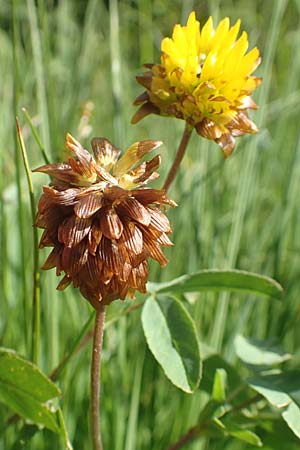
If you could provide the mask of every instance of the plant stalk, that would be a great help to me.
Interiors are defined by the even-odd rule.
[[[167,177],[165,182],[163,188],[166,192],[169,190],[170,186],[174,180],[175,177],[181,162],[184,156],[188,143],[190,139],[193,128],[187,123],[186,124],[182,138],[179,145],[175,158]]]
[[[93,446],[93,450],[103,450],[100,429],[100,369],[102,349],[103,341],[103,337],[105,317],[105,306],[101,305],[99,309],[96,313],[94,330],[93,347],[92,353],[91,374],[91,426]]]

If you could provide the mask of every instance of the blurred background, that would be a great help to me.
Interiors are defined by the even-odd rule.
[[[238,294],[192,294],[186,300],[197,325],[201,343],[222,353],[231,364],[239,366],[232,341],[238,333],[261,339],[276,337],[286,350],[299,356],[300,331],[299,327],[300,243],[299,197],[300,165],[299,117],[300,109],[300,53],[299,48],[300,0],[139,0],[46,0],[0,0],[0,7],[0,259],[0,344],[29,358],[30,344],[33,255],[32,224],[26,178],[16,137],[15,116],[20,118],[31,169],[43,163],[41,152],[34,138],[22,108],[26,108],[38,132],[48,158],[55,162],[65,155],[64,140],[68,131],[88,147],[92,136],[104,136],[124,150],[135,141],[149,138],[163,140],[161,177],[156,186],[161,185],[171,164],[185,124],[173,119],[150,116],[135,126],[129,123],[135,109],[131,102],[142,90],[135,81],[135,76],[142,72],[142,63],[159,62],[161,38],[170,36],[175,23],[185,24],[190,11],[194,9],[201,24],[212,14],[215,23],[227,15],[233,24],[241,17],[242,29],[248,32],[250,48],[258,45],[263,61],[255,74],[264,78],[263,84],[253,95],[260,109],[251,116],[260,129],[259,135],[239,138],[235,153],[225,161],[218,147],[194,134],[170,195],[180,206],[167,212],[173,227],[172,239],[176,246],[166,251],[171,263],[162,271],[156,263],[152,263],[150,281],[168,280],[186,273],[207,268],[239,268],[272,276],[285,287],[284,302]],[[103,440],[109,450],[165,450],[195,423],[207,397],[202,387],[193,395],[181,393],[168,381],[147,348],[141,327],[140,308],[108,327],[105,337],[102,390],[102,416]],[[41,369],[49,374],[73,343],[91,312],[89,305],[71,287],[62,293],[55,290],[58,280],[51,271],[41,273]],[[58,383],[63,393],[62,406],[74,449],[89,450],[88,429],[90,342],[71,361]],[[248,449],[247,445],[228,438],[227,442],[214,440],[196,441],[187,447],[192,450],[223,450]],[[58,436],[44,430],[37,434],[28,448],[35,450],[59,448]],[[9,427],[0,437],[0,450],[8,450],[14,440],[15,428]],[[48,183],[47,175],[33,174],[36,199],[40,194],[42,185]],[[114,302],[108,311],[110,320],[131,303]],[[0,424],[9,417],[10,411],[0,404]],[[263,435],[266,449],[283,449]],[[39,259],[45,260],[47,251],[43,251]],[[288,449],[300,448],[291,443]]]

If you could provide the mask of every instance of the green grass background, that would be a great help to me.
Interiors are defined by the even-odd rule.
[[[300,0],[184,0],[113,0],[105,2],[101,0],[0,0],[0,210],[1,244],[0,287],[0,345],[15,349],[26,358],[30,356],[32,279],[33,261],[32,223],[26,178],[15,136],[15,114],[20,117],[31,168],[43,163],[42,157],[21,108],[25,107],[33,118],[48,156],[53,162],[64,155],[64,136],[68,130],[88,146],[91,136],[105,136],[124,150],[136,140],[153,138],[163,140],[161,180],[165,177],[174,156],[184,125],[182,121],[152,116],[134,126],[129,123],[135,110],[131,101],[142,91],[133,78],[141,71],[142,63],[159,61],[161,38],[170,35],[175,23],[185,23],[188,14],[193,8],[202,22],[211,14],[216,21],[228,15],[233,23],[241,17],[242,28],[248,32],[251,47],[258,45],[263,58],[257,74],[264,77],[264,83],[253,96],[261,108],[251,116],[261,129],[258,135],[240,138],[235,153],[226,162],[216,144],[207,142],[195,134],[170,193],[180,207],[167,213],[172,222],[175,247],[167,251],[170,262],[166,269],[161,270],[156,263],[151,266],[151,280],[167,280],[185,273],[206,268],[239,268],[272,276],[285,287],[285,297],[282,303],[240,294],[196,294],[190,297],[190,310],[196,322],[201,341],[221,351],[232,364],[238,364],[233,345],[234,336],[238,333],[257,338],[277,337],[286,350],[299,355],[300,222],[299,217],[300,145],[299,137],[300,89],[299,83],[300,63],[299,39],[300,27]],[[102,370],[102,430],[106,450],[164,449],[195,424],[205,400],[201,387],[194,395],[183,394],[171,385],[147,349],[140,322],[140,309],[110,326],[106,333]],[[72,288],[61,294],[54,289],[58,281],[52,272],[41,273],[41,347],[40,368],[48,374],[72,344],[92,310]],[[88,417],[89,401],[89,367],[91,348],[90,344],[72,359],[58,383],[63,392],[62,403],[67,425],[75,450],[90,450]],[[186,448],[193,450],[223,450],[248,449],[247,445],[229,439],[225,441],[197,441]],[[37,434],[28,448],[35,450],[60,448],[61,443],[56,435],[44,431]],[[0,437],[0,450],[8,450],[16,435],[16,427],[10,426]],[[49,183],[46,175],[34,174],[33,178],[36,197],[40,195],[42,184]],[[87,129],[82,127],[82,116],[88,102],[93,106]],[[116,301],[110,308],[109,316],[113,317],[125,307]],[[0,405],[0,424],[4,423],[11,411]],[[274,442],[263,448],[281,450]],[[40,255],[42,261],[46,256],[46,251]]]

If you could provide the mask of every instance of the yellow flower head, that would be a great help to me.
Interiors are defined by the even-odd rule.
[[[197,130],[199,134],[218,143],[227,157],[233,150],[235,145],[234,137],[249,133],[257,133],[257,128],[247,115],[247,109],[258,109],[251,97],[252,92],[260,84],[261,79],[251,75],[260,62],[259,52],[256,47],[246,54],[249,45],[246,31],[237,39],[240,26],[239,19],[232,28],[228,18],[223,19],[215,30],[211,16],[200,30],[200,24],[196,19],[195,12],[190,13],[186,26],[175,25],[171,38],[163,38],[161,46],[161,64],[148,64],[144,66],[149,70],[142,75],[137,77],[137,81],[147,89],[133,103],[141,106],[131,121],[135,123],[151,113],[167,116],[173,116],[184,120]]]

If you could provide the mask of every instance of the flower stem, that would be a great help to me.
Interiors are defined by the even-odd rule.
[[[93,450],[103,450],[100,431],[99,411],[100,399],[100,368],[102,349],[103,340],[103,336],[105,317],[105,306],[101,305],[96,312],[94,331],[93,346],[92,354],[91,375],[91,426],[93,446]]]
[[[193,128],[187,123],[186,124],[182,138],[180,143],[173,163],[167,177],[163,187],[167,193],[175,177],[181,162],[184,156],[188,143],[190,139]]]

